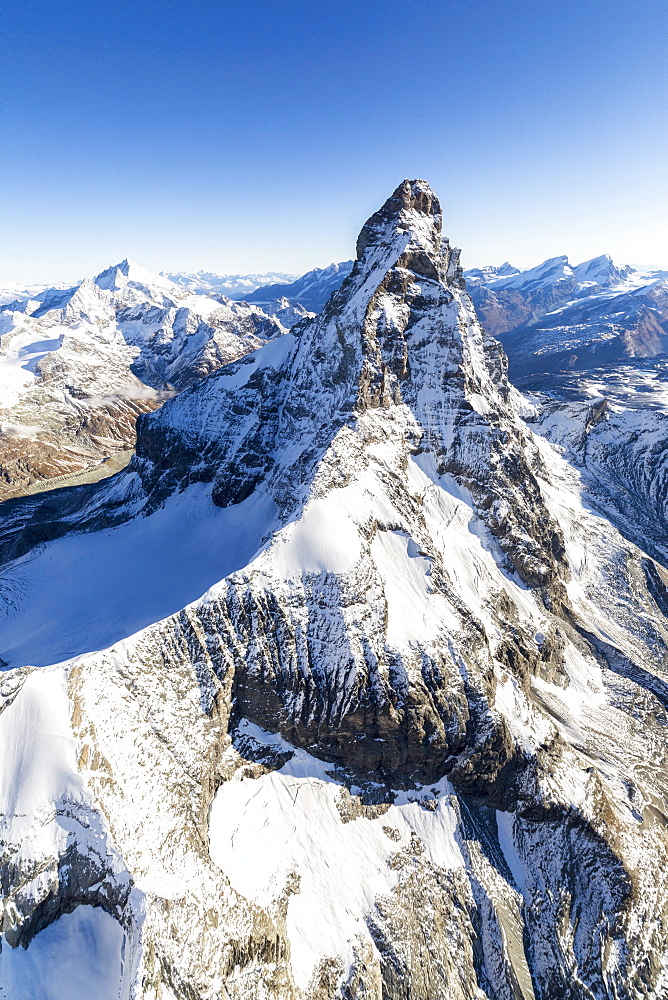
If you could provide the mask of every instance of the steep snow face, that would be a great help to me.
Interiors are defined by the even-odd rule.
[[[125,942],[123,928],[116,920],[100,908],[80,906],[72,913],[65,914],[43,931],[28,950],[5,948],[0,961],[0,998],[15,1000],[63,1000],[67,997],[71,1000],[128,1000],[130,983],[124,972],[123,954]]]
[[[10,571],[0,571],[0,591],[5,606],[0,614],[0,657],[11,667],[48,664],[110,645],[149,624],[172,614],[202,595],[211,584],[244,565],[252,558],[275,521],[272,500],[255,495],[236,507],[221,510],[210,502],[210,487],[199,484],[173,497],[150,518],[138,517],[109,530],[67,536],[14,562]]]
[[[43,813],[7,803],[2,880],[8,891],[2,943],[35,942],[64,911],[90,904],[103,908],[127,934],[131,998],[214,1000],[299,1000],[575,998],[650,1000],[668,989],[665,933],[668,898],[656,875],[667,863],[666,694],[668,631],[656,583],[664,569],[629,542],[588,501],[581,473],[519,416],[538,417],[540,405],[510,389],[502,350],[480,327],[464,285],[458,254],[443,237],[440,203],[426,182],[406,180],[362,229],[353,270],[320,315],[201,381],[139,421],[137,454],[128,470],[109,483],[9,502],[0,537],[8,602],[2,633],[20,664],[45,647],[43,663],[76,652],[65,664],[4,671],[0,718],[18,747],[32,688],[45,676],[67,684],[70,726],[53,698],[69,770],[51,778],[54,802],[77,801],[81,823],[103,834],[104,849],[89,861],[88,834],[42,835]],[[62,566],[67,592],[83,576],[71,606],[54,608],[54,568]],[[48,745],[48,685],[33,712],[35,741]],[[57,624],[61,614],[76,644],[65,649]],[[117,554],[119,575],[102,565]],[[114,581],[134,576],[119,595]],[[36,843],[26,861],[19,845]]]
[[[235,359],[282,333],[307,313],[287,302],[275,302],[267,311],[220,296],[195,295],[128,259],[69,290],[48,289],[34,298],[13,303],[0,310],[0,467],[1,495],[7,496],[27,482],[81,470],[134,445],[137,414],[156,409],[168,396],[225,363]]]
[[[610,255],[605,254],[575,266],[573,272],[580,290],[590,286],[599,287],[605,287],[615,285],[632,275],[633,269],[629,266],[620,269],[615,266]]]

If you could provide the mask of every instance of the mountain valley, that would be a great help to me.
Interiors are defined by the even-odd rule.
[[[127,259],[72,288],[50,288],[0,307],[0,498],[18,494],[26,486],[63,475],[81,472],[134,445],[137,415],[157,409],[166,398],[219,367],[278,336],[309,312],[284,300],[266,303],[264,309],[231,300],[219,293],[195,294]]]

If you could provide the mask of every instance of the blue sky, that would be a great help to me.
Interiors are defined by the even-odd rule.
[[[185,0],[4,0],[0,5],[0,115],[4,140],[0,166],[0,209],[4,223],[0,251],[0,280],[71,280],[129,256],[156,270],[300,271],[352,256],[358,228],[404,177],[426,177],[442,199],[447,234],[462,248],[465,267],[510,260],[522,267],[563,252],[576,261],[608,251],[619,261],[668,263],[668,8],[662,0]]]

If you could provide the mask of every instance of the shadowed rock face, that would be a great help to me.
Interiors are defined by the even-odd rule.
[[[102,838],[115,852],[99,877],[123,888],[106,905],[132,936],[132,996],[143,1000],[235,998],[431,1000],[435,997],[553,1000],[556,996],[650,1000],[666,988],[664,927],[668,901],[654,874],[667,861],[666,719],[660,696],[668,668],[668,638],[659,568],[582,503],[579,473],[520,419],[521,400],[508,383],[504,351],[481,329],[462,280],[458,253],[443,236],[440,203],[424,180],[406,180],[362,228],[354,269],[320,315],[297,324],[288,335],[201,381],[138,422],[137,453],[129,468],[110,481],[9,503],[0,539],[8,562],[4,580],[18,613],[48,539],[130,523],[137,527],[137,544],[174,499],[209,491],[212,510],[245,512],[257,551],[194,603],[114,645],[43,672],[8,671],[1,720],[23,720],[23,688],[36,699],[41,677],[66,677],[78,750],[76,772],[83,812],[104,817]],[[34,808],[30,863],[17,859],[18,819],[8,819],[5,887],[10,940],[25,940],[66,907],[100,897],[89,876],[58,881],[63,841],[36,836],[47,815]],[[50,878],[24,892],[23,883],[39,866]],[[64,816],[74,792],[57,798]],[[189,531],[185,516],[173,532]]]

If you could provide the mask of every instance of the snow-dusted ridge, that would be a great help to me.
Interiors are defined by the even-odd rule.
[[[136,416],[159,407],[166,397],[222,365],[283,334],[291,325],[308,315],[307,310],[283,300],[259,306],[229,300],[219,293],[196,294],[128,259],[71,288],[49,288],[0,308],[0,498],[21,490],[25,484],[84,469],[134,445]]]
[[[29,719],[36,742],[45,746],[55,724],[47,715],[51,689],[66,761],[17,806],[21,754],[2,756],[4,945],[39,949],[40,935],[72,907],[100,906],[121,925],[126,950],[118,991],[136,1000],[291,999],[511,1000],[657,998],[668,990],[665,932],[668,897],[656,874],[667,863],[666,676],[668,629],[655,582],[665,569],[620,534],[585,495],[581,473],[522,419],[538,412],[508,384],[504,352],[479,324],[464,284],[458,253],[442,235],[441,205],[425,181],[405,181],[362,229],[352,272],[319,316],[185,390],[138,423],[137,455],[126,471],[107,483],[9,502],[0,532],[6,613],[0,720],[15,747]],[[92,596],[46,614],[48,565],[61,566],[64,595],[89,566]],[[99,582],[98,568],[132,532],[120,579],[149,568],[123,599]],[[156,562],[155,539],[165,521],[182,563]],[[39,627],[45,667],[34,669],[26,637]],[[153,601],[158,591],[183,607],[164,618]],[[196,565],[187,599],[182,591],[189,550]],[[213,550],[208,563],[193,543],[199,531]],[[102,637],[110,621],[118,637]]]
[[[566,256],[555,257],[531,269],[519,270],[506,263],[499,268],[489,267],[465,272],[468,288],[480,317],[488,331],[500,337],[509,356],[511,377],[518,378],[532,373],[581,370],[635,357],[647,358],[665,354],[668,349],[668,271],[615,266],[609,254],[572,266]]]

